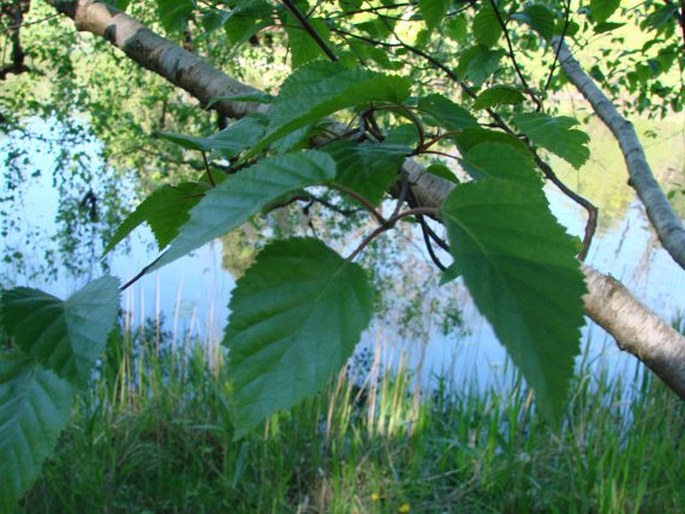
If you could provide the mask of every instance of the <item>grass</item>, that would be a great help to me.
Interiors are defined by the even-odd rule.
[[[208,352],[190,340],[173,349],[153,329],[122,337],[111,346],[94,389],[80,401],[54,455],[16,512],[27,513],[425,513],[536,512],[565,513],[684,512],[685,508],[683,431],[685,427],[685,405],[647,375],[628,385],[604,372],[590,374],[585,366],[576,377],[563,427],[555,432],[535,415],[534,398],[511,369],[508,388],[480,391],[472,381],[450,393],[444,382],[433,395],[412,394],[412,374],[403,367],[387,373],[372,364],[365,384],[343,373],[322,393],[287,412],[274,416],[248,437],[234,441],[230,389],[224,377],[228,364],[220,364],[217,348]]]

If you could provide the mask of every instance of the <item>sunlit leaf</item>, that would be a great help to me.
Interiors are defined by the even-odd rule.
[[[199,202],[207,189],[203,184],[195,183],[183,183],[176,186],[163,186],[152,193],[126,218],[118,228],[106,247],[103,253],[107,253],[139,226],[145,222],[149,225],[154,235],[159,249],[163,249],[172,240],[177,236],[181,227],[189,218],[189,210]]]
[[[502,27],[491,4],[485,1],[473,20],[473,33],[478,43],[487,47],[491,47],[495,45],[503,33]]]
[[[59,378],[55,374],[17,352],[1,352],[0,358],[0,514],[10,514],[15,512],[16,504],[40,472],[42,464],[46,458],[50,456],[60,434],[68,422],[72,403],[76,390],[69,382]]]
[[[211,189],[190,212],[190,219],[182,228],[178,237],[172,242],[170,247],[147,271],[151,271],[171,262],[217,237],[222,235],[237,227],[259,212],[267,205],[286,194],[310,185],[326,183],[334,179],[336,172],[336,164],[331,156],[324,152],[312,150],[281,155],[261,160],[256,164],[229,177],[216,187]]]
[[[585,132],[571,128],[579,123],[573,118],[565,116],[553,117],[540,113],[523,113],[514,115],[514,122],[520,130],[528,136],[533,143],[546,149],[564,159],[576,168],[580,168],[589,158],[590,152],[587,146],[589,138]]]
[[[496,178],[521,181],[535,181],[539,183],[540,178],[536,170],[536,165],[529,151],[522,152],[516,147],[501,143],[483,142],[472,147],[460,161],[465,170],[475,179]]]
[[[330,36],[330,32],[324,20],[317,18],[308,17],[308,30],[302,27],[302,25],[292,14],[288,13],[286,17],[286,31],[291,54],[291,64],[293,69],[298,68],[307,63],[314,60],[326,57],[322,48],[308,31],[310,29],[315,31],[326,46],[331,47]]]
[[[615,12],[620,5],[620,0],[590,0],[590,10],[592,18],[595,23],[603,23]]]
[[[22,287],[2,292],[0,299],[4,329],[22,350],[62,378],[77,384],[85,384],[89,378],[97,358],[103,350],[107,337],[115,322],[119,304],[118,280],[111,277],[104,277],[89,283],[65,301],[38,290]]]
[[[337,63],[322,61],[316,61],[300,68],[284,82],[270,112],[270,122],[265,138],[256,145],[251,153],[255,154],[272,142],[299,128],[309,125],[339,110],[369,103],[374,101],[400,103],[409,96],[410,83],[406,78],[378,73],[359,68],[349,69]]]
[[[441,94],[431,94],[424,97],[420,97],[418,103],[418,109],[422,112],[429,115],[427,122],[433,125],[438,125],[449,131],[455,131],[468,128],[476,128],[480,126],[474,116],[466,109],[458,105]]]
[[[506,105],[504,104],[514,105],[522,102],[526,99],[519,90],[510,86],[498,85],[487,89],[481,92],[476,99],[473,105],[473,109],[477,110],[486,109],[499,105]]]
[[[371,318],[373,295],[364,271],[356,264],[348,262],[318,240],[310,239],[276,241],[262,251],[253,265],[237,283],[229,307],[231,313],[224,340],[229,349],[229,373],[233,380],[236,411],[236,435],[239,436],[276,410],[290,407],[319,390],[346,362]]]
[[[552,215],[540,185],[529,182],[491,179],[459,185],[455,188],[441,208],[441,216],[447,227],[452,253],[478,309],[489,321],[499,339],[528,382],[536,391],[537,405],[550,420],[559,422],[573,368],[574,357],[579,351],[580,328],[583,324],[583,306],[581,298],[585,291],[583,276],[579,269],[574,241]]]
[[[193,0],[156,0],[158,8],[160,22],[167,32],[180,32],[186,28],[188,20],[192,14],[193,8]]]
[[[449,0],[419,0],[418,5],[419,5],[419,9],[429,30],[431,30],[443,21],[448,8],[450,4]]]
[[[522,12],[516,13],[511,16],[514,19],[526,23],[534,29],[544,39],[549,41],[554,34],[555,26],[555,19],[554,15],[549,8],[541,4],[527,5]]]
[[[471,81],[475,87],[479,88],[499,67],[499,62],[505,54],[503,49],[493,50],[481,45],[472,47],[468,48],[462,52],[457,69],[457,75],[462,79],[467,79]]]

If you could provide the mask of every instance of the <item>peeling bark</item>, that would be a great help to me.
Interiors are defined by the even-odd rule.
[[[642,146],[632,125],[627,119],[623,118],[613,104],[585,72],[561,38],[554,37],[553,46],[558,49],[559,61],[568,78],[587,100],[595,112],[613,133],[619,144],[625,160],[630,177],[629,184],[634,188],[645,207],[649,219],[663,246],[677,263],[685,270],[685,230],[682,222],[673,210],[662,189],[654,177],[645,156]]]
[[[97,1],[88,0],[66,3],[53,0],[52,4],[59,10],[74,19],[77,29],[100,35],[122,50],[140,65],[159,74],[197,98],[205,106],[210,98],[257,92],[257,90],[230,78],[192,54],[156,34],[131,17]],[[583,300],[588,315],[616,338],[618,345],[641,360],[680,396],[685,398],[685,338],[639,302],[618,281],[583,264],[582,269],[585,275],[589,290]],[[428,173],[417,163],[408,159],[404,168],[409,174],[414,195],[421,206],[439,207],[452,189],[453,184]],[[248,103],[223,101],[212,105],[213,109],[232,118],[239,118],[255,110],[266,111],[270,106]],[[638,150],[630,150],[630,155],[638,155]]]

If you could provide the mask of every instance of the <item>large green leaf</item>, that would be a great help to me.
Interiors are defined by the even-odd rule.
[[[253,265],[237,283],[229,307],[231,312],[224,340],[229,348],[229,373],[234,382],[236,413],[236,436],[240,435],[276,410],[289,407],[319,390],[332,375],[340,370],[350,355],[371,318],[373,295],[363,268],[345,260],[317,239],[294,239],[275,242],[262,251]]]
[[[536,165],[529,151],[522,152],[516,147],[501,143],[485,142],[473,146],[460,161],[465,170],[475,179],[494,178],[522,181],[535,181],[539,183],[540,178],[536,170]]]
[[[580,168],[589,158],[590,152],[587,146],[589,138],[585,132],[571,128],[579,123],[573,118],[565,116],[553,117],[540,113],[521,113],[514,116],[514,122],[520,130],[528,136],[533,143],[546,149],[564,159],[576,168]]]
[[[451,3],[447,0],[419,0],[418,5],[422,16],[429,30],[431,30],[443,21],[448,8]]]
[[[3,323],[8,335],[13,338],[21,349],[62,378],[77,384],[84,384],[89,378],[96,360],[103,348],[116,319],[119,303],[118,280],[112,277],[104,277],[89,283],[65,301],[38,290],[21,287],[3,292],[0,302]]]
[[[187,149],[209,152],[215,152],[228,159],[232,158],[241,151],[257,142],[264,132],[266,123],[264,116],[259,114],[252,114],[231,124],[224,129],[208,137],[199,137],[159,131],[158,136],[171,141]],[[234,99],[234,101],[242,101]]]
[[[590,0],[590,10],[592,18],[595,23],[603,23],[616,11],[620,4],[620,0]]]
[[[0,356],[0,514],[10,514],[15,511],[16,504],[26,491],[34,479],[39,475],[42,463],[51,454],[59,435],[69,420],[70,408],[76,389],[66,381],[17,352],[2,352]]]
[[[526,99],[519,90],[511,86],[497,85],[482,91],[477,97],[473,105],[473,109],[476,110],[487,109],[499,105],[514,105],[522,102]]]
[[[273,108],[270,113],[270,123],[265,137],[251,152],[255,154],[274,141],[297,129],[314,123],[342,109],[374,102],[402,103],[409,95],[410,83],[407,78],[378,73],[359,68],[349,69],[337,63],[322,61],[316,61],[300,68],[285,81],[273,104]]]
[[[293,15],[288,12],[286,19],[286,29],[291,55],[291,63],[292,69],[296,69],[309,62],[326,57],[322,49],[309,32],[303,28],[300,22]],[[325,21],[319,18],[308,18],[309,27],[315,31],[328,48],[331,48],[330,35],[330,31],[326,25]]]
[[[504,31],[490,2],[486,1],[474,17],[473,22],[473,33],[478,43],[487,47],[491,47],[495,45]]]
[[[147,197],[121,224],[106,247],[103,253],[107,253],[132,232],[136,228],[143,223],[148,223],[154,235],[159,249],[163,248],[178,235],[181,226],[188,220],[190,209],[199,202],[207,187],[198,183],[183,183],[176,186],[162,186]]]
[[[512,14],[511,18],[523,22],[527,24],[540,34],[543,39],[548,40],[554,35],[555,25],[555,19],[554,15],[549,8],[541,4],[527,5],[522,12]]]
[[[536,393],[539,408],[550,420],[559,421],[573,367],[574,356],[579,352],[580,328],[583,324],[583,306],[581,298],[585,291],[583,276],[579,269],[574,241],[552,215],[539,183],[490,179],[456,186],[442,207],[441,216],[447,228],[453,256],[478,308],[491,324],[497,336]]]
[[[157,3],[160,21],[167,32],[179,32],[184,30],[187,25],[188,20],[192,14],[193,8],[193,0],[157,0]]]
[[[437,93],[418,98],[418,109],[429,116],[426,121],[431,124],[440,126],[449,131],[456,131],[468,128],[479,128],[478,122],[470,112],[442,95]]]
[[[528,149],[522,141],[515,137],[507,133],[478,127],[479,128],[469,128],[461,131],[453,137],[463,155],[475,146],[484,143],[495,143],[507,145],[522,153],[527,154],[529,153]]]
[[[209,191],[190,212],[190,219],[181,229],[179,236],[173,241],[170,247],[147,271],[151,271],[171,262],[215,238],[224,234],[237,227],[262,210],[265,206],[286,194],[310,185],[326,183],[334,179],[336,172],[336,163],[329,154],[319,151],[310,150],[281,155],[265,159],[250,167],[230,176],[223,182]]]
[[[273,24],[273,8],[269,3],[264,0],[242,0],[231,10],[229,15],[225,22],[224,29],[228,40],[231,45],[236,46],[241,44],[247,41],[262,29]]]
[[[337,174],[334,182],[356,191],[371,203],[377,206],[390,185],[399,178],[399,172],[406,158],[410,152],[409,148],[401,145],[381,144],[357,144],[350,141],[338,141],[326,146],[323,150],[331,154],[337,163]]]
[[[501,49],[496,50],[492,50],[482,45],[470,47],[463,51],[460,57],[456,72],[460,79],[469,79],[477,89],[498,69],[501,58],[505,55],[505,51]]]

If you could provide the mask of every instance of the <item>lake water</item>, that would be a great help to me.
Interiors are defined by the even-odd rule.
[[[553,161],[554,169],[572,187],[593,201],[600,209],[600,226],[588,258],[590,264],[622,281],[634,294],[668,321],[685,312],[685,274],[661,248],[649,226],[642,207],[626,184],[627,174],[620,154],[604,127],[592,121],[586,128],[592,138],[592,161],[578,172],[558,161]],[[184,334],[198,335],[209,344],[218,344],[228,315],[227,306],[234,283],[232,276],[222,268],[222,244],[214,242],[140,280],[124,293],[121,304],[136,325],[147,318],[158,319],[163,316],[165,325],[179,344]],[[458,386],[464,381],[471,382],[476,378],[482,387],[506,381],[507,377],[503,372],[506,354],[487,323],[478,313],[463,287],[459,283],[428,293],[458,296],[463,318],[463,333],[445,337],[431,329],[429,337],[401,341],[391,326],[379,320],[364,334],[363,345],[378,350],[382,362],[387,366],[397,364],[401,352],[417,371],[419,381],[429,383],[438,373],[447,376]],[[22,186],[23,206],[16,207],[21,224],[2,241],[2,246],[21,248],[28,268],[42,261],[45,248],[57,244],[49,238],[54,231],[57,208],[57,193],[52,183],[51,170],[54,166],[54,155],[38,147],[27,147],[26,167],[42,172],[27,179]],[[685,118],[681,117],[659,124],[659,140],[645,140],[649,160],[667,190],[685,187]],[[8,264],[2,270],[2,286],[25,285],[41,288],[62,298],[102,273],[95,258],[82,276],[76,277],[61,271],[55,281],[38,275],[28,282],[29,269],[18,271]],[[637,360],[619,351],[611,338],[589,321],[583,331],[583,341],[588,344],[586,355],[595,363],[632,378]],[[116,253],[108,260],[112,274],[125,281],[136,274],[157,255],[151,247],[152,236],[146,227],[141,227],[129,241],[130,252]],[[582,235],[585,214],[579,207],[550,187],[547,192],[554,212],[572,234]],[[93,146],[86,145],[81,151],[92,156],[92,166],[100,166]],[[119,195],[132,195],[132,184],[120,183]],[[46,132],[47,126],[36,121],[31,130]],[[676,194],[674,201],[677,208],[685,204],[682,195]],[[653,130],[652,124],[638,124],[638,131]],[[32,245],[24,244],[27,238],[46,238]],[[0,157],[7,150],[6,142],[0,141]],[[2,170],[0,180],[6,180],[6,170]],[[6,183],[0,183],[0,191],[6,189]]]

